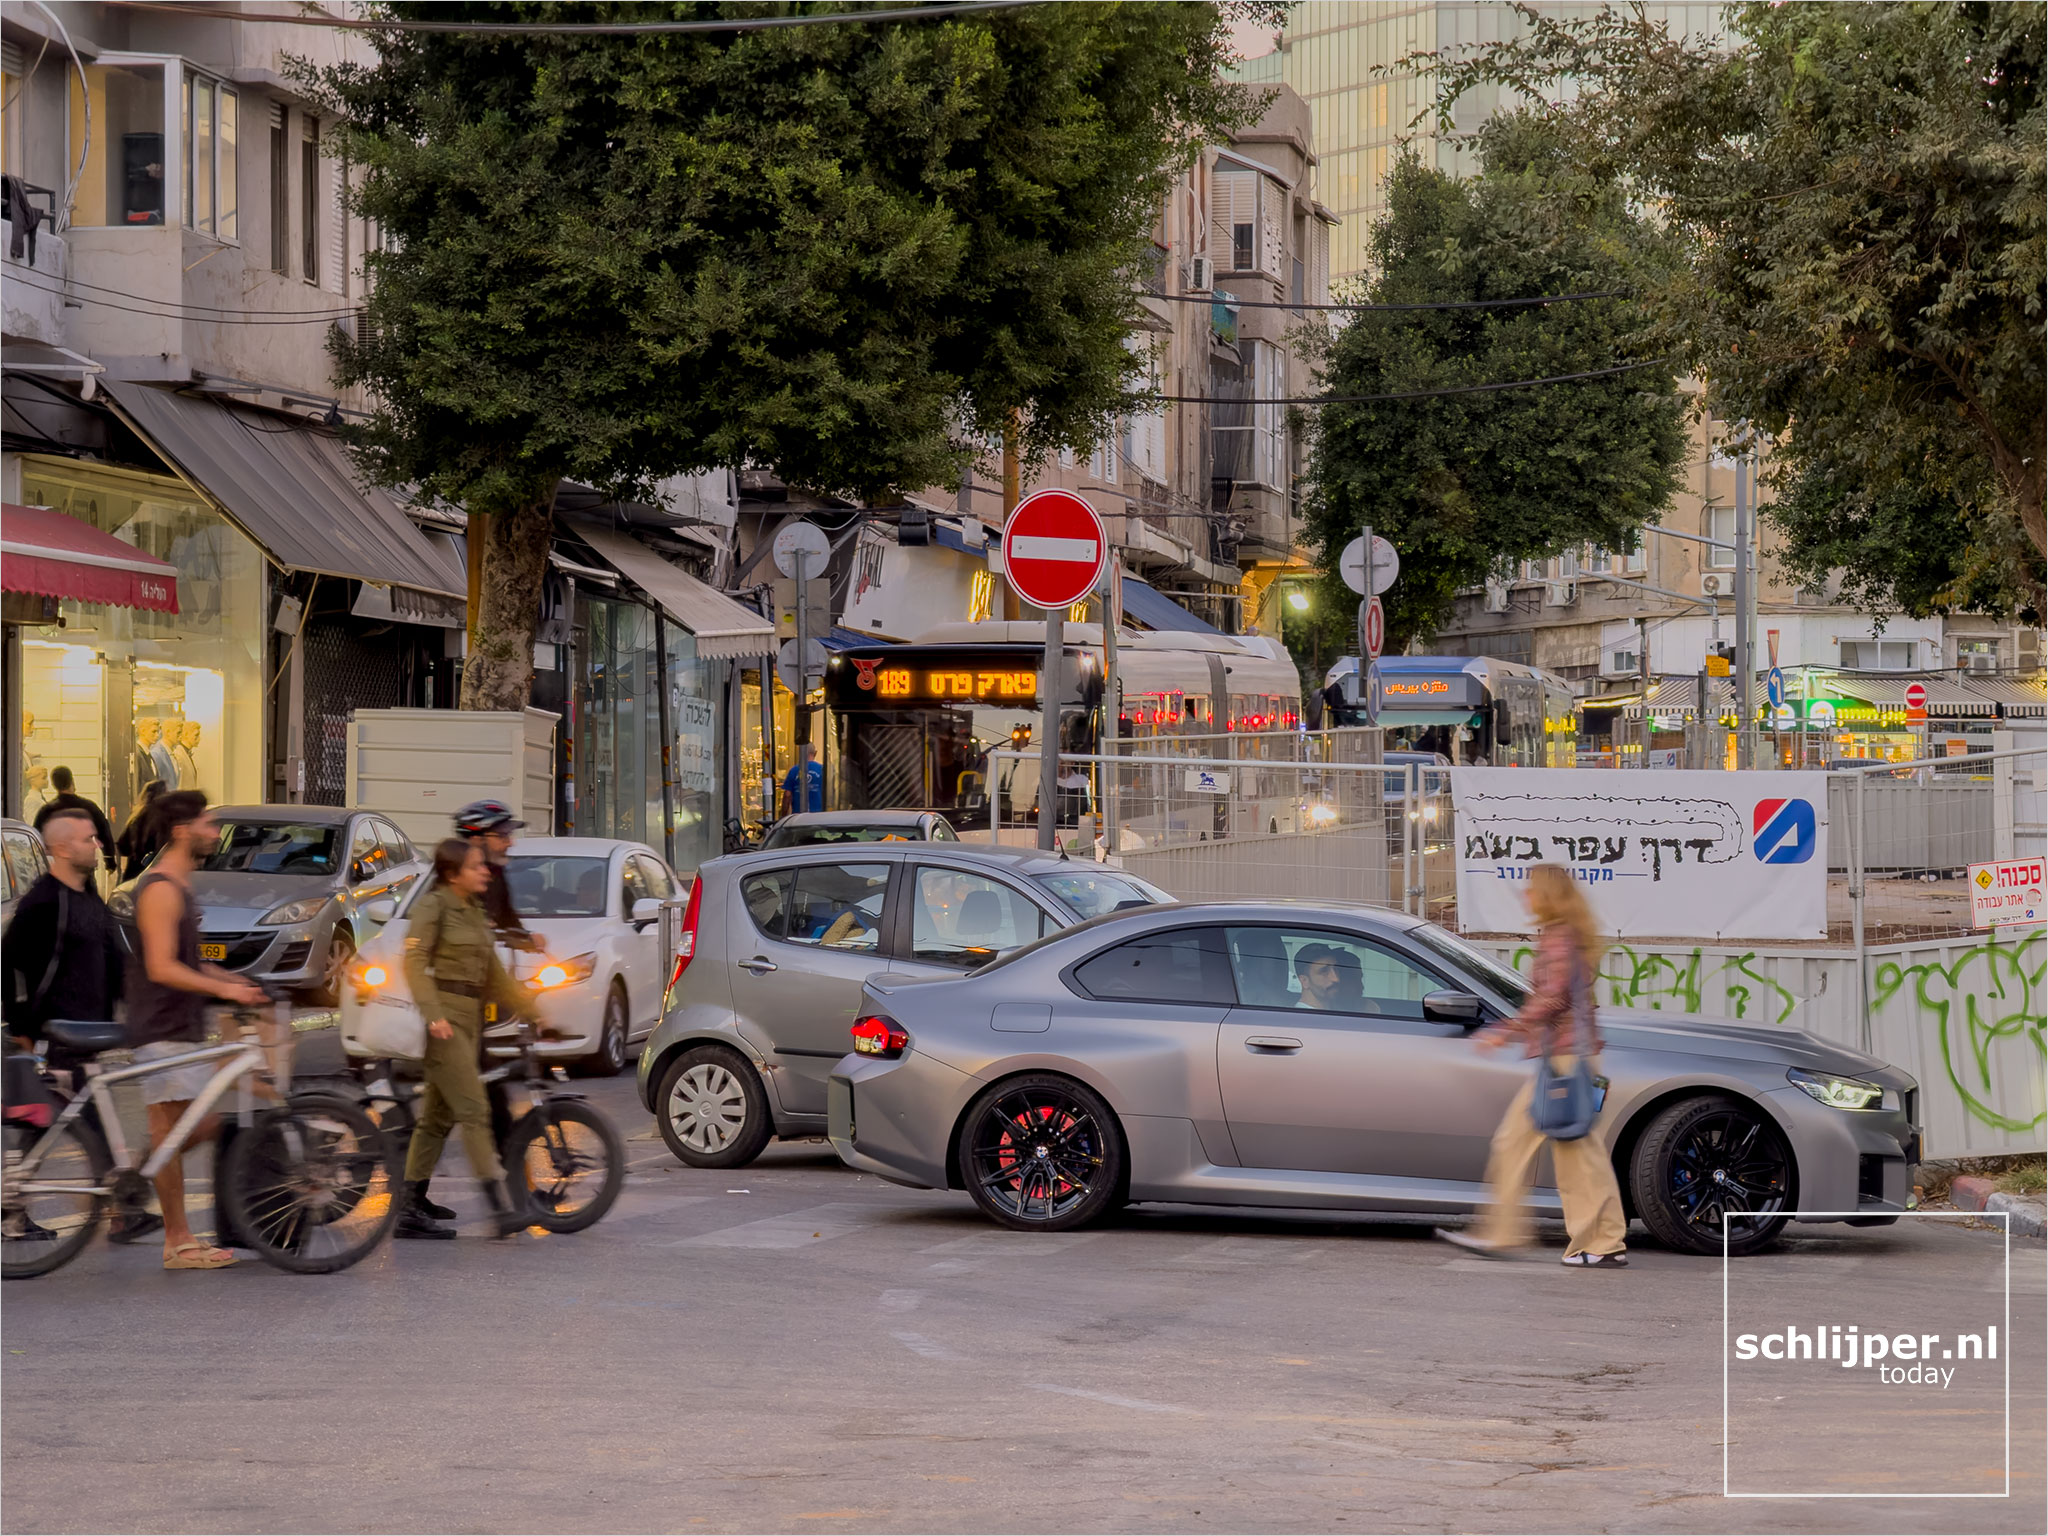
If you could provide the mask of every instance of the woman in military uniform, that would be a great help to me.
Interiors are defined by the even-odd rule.
[[[421,1109],[406,1157],[404,1205],[396,1236],[416,1238],[453,1238],[454,1231],[435,1222],[452,1214],[428,1201],[428,1185],[450,1130],[460,1126],[466,1154],[494,1209],[499,1237],[511,1236],[526,1224],[525,1199],[506,1180],[493,1138],[490,1111],[479,1073],[479,1041],[487,1002],[518,1011],[531,1006],[531,994],[510,976],[495,954],[493,929],[480,901],[491,880],[483,849],[462,838],[453,836],[439,843],[434,853],[434,884],[411,909],[404,949],[404,969],[413,1000],[429,1024]]]

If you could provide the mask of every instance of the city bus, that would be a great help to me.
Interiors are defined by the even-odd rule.
[[[958,826],[987,825],[991,750],[1031,748],[1040,727],[1045,628],[1039,621],[988,621],[945,624],[906,643],[848,647],[828,658],[825,675],[827,804],[842,809],[918,808],[943,810]],[[1218,735],[1301,730],[1300,675],[1276,639],[1169,631],[1120,633],[1117,644],[1118,700],[1113,711],[1104,700],[1105,661],[1101,625],[1069,622],[1059,670],[1061,751],[1099,754],[1112,713],[1122,738],[1207,737],[1190,747],[1192,755],[1211,756]],[[1038,762],[1004,763],[1000,792],[1006,820],[1029,820],[1038,797]]]
[[[1575,767],[1577,735],[1575,696],[1569,682],[1529,666],[1487,657],[1403,655],[1381,657],[1375,665],[1379,683],[1377,724],[1386,731],[1386,750],[1437,751],[1455,763],[1534,767]],[[1360,726],[1372,723],[1362,695],[1357,657],[1343,657],[1326,674],[1327,725]]]

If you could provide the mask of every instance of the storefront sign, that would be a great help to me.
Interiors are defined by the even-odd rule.
[[[1582,883],[1604,932],[1618,937],[1819,939],[1826,936],[1826,779],[1821,773],[1676,770],[1660,773],[1648,794],[1641,776],[1614,769],[1527,770],[1492,768],[1453,769],[1460,927],[1473,932],[1530,932],[1534,926],[1522,899],[1529,870],[1540,862],[1563,865]]]
[[[1987,928],[2014,923],[2039,923],[2048,913],[2048,904],[2044,904],[2044,881],[2048,881],[2048,861],[2032,859],[1970,865],[1968,878],[1974,927]]]
[[[1823,699],[1809,701],[1807,715],[1808,727],[1824,730],[1832,728],[1835,723],[1835,706],[1831,701]]]

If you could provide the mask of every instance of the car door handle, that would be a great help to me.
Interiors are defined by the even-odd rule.
[[[1301,1049],[1303,1041],[1292,1037],[1257,1035],[1246,1037],[1245,1044],[1247,1049],[1257,1052],[1266,1051],[1290,1053]]]
[[[779,969],[776,963],[762,956],[756,956],[751,959],[738,962],[739,967],[748,970],[751,974],[759,975]]]

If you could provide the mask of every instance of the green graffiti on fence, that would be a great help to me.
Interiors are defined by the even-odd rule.
[[[2022,1120],[1991,1105],[1994,1082],[2039,1081],[2048,1052],[2043,982],[2048,970],[2048,934],[2037,928],[2015,939],[1996,935],[1957,954],[1950,964],[1928,963],[1905,965],[1889,959],[1878,962],[1873,978],[1872,1007],[1875,1013],[1912,982],[1911,996],[1922,1016],[1935,1022],[1948,1078],[1972,1116],[1988,1126],[2010,1132],[2032,1132],[2048,1120],[2048,1109]],[[2029,1075],[2006,1077],[2015,1070]]]
[[[1722,984],[1733,1018],[1773,1025],[1784,1023],[1799,1001],[1788,989],[1755,968],[1755,952],[1708,958],[1700,947],[1685,953],[1642,951],[1618,943],[1608,951],[1599,972],[1612,1006],[1699,1013],[1714,981]],[[1534,949],[1523,945],[1512,952],[1511,965],[1527,973]]]

